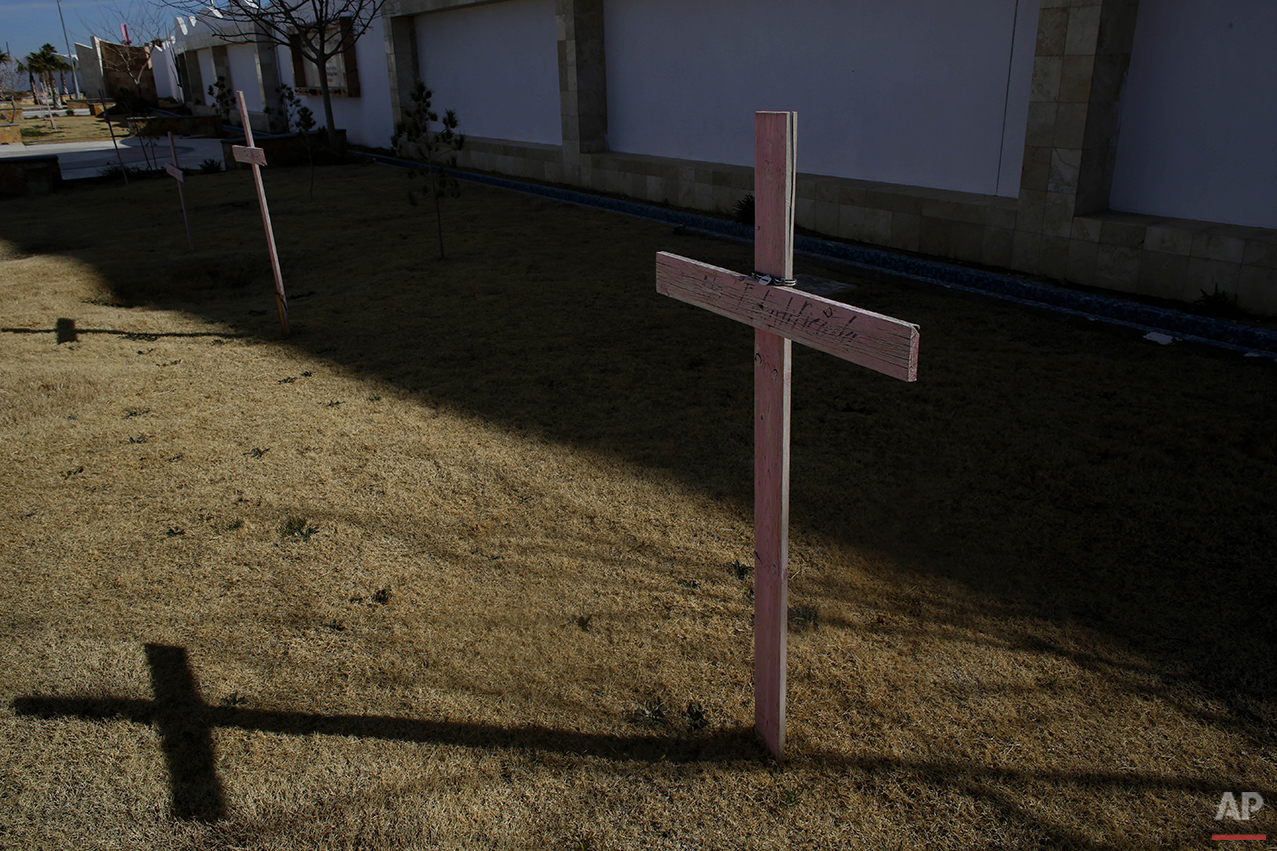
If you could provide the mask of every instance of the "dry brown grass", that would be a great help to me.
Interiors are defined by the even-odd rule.
[[[0,504],[0,846],[8,848],[1207,848],[1222,791],[1262,790],[1271,802],[1252,822],[1222,829],[1277,833],[1274,648],[1277,373],[1271,363],[1140,341],[1135,334],[879,282],[859,282],[853,301],[921,324],[921,381],[905,386],[811,351],[795,351],[791,605],[814,609],[816,624],[790,635],[789,762],[770,766],[752,739],[750,601],[731,564],[751,558],[750,331],[654,294],[653,253],[660,248],[746,269],[749,249],[614,215],[472,186],[446,208],[450,261],[434,261],[433,221],[406,203],[401,172],[361,166],[320,170],[315,203],[306,202],[306,171],[266,171],[296,332],[279,341],[262,238],[247,172],[191,177],[186,184],[199,253],[188,256],[171,181],[142,181],[8,203],[0,229],[2,495]],[[80,341],[59,345],[51,332],[58,317],[76,319]]]
[[[111,141],[113,131],[116,139],[126,138],[131,135],[129,126],[124,120],[113,118],[109,127],[105,118],[100,116],[70,116],[55,113],[54,120],[58,129],[52,129],[48,117],[20,119],[24,145],[34,145],[56,143],[98,141]]]

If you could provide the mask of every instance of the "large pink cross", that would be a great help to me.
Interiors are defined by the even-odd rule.
[[[265,155],[262,148],[254,146],[254,139],[243,92],[237,90],[236,95],[246,142],[246,146],[232,146],[232,156],[238,162],[249,164],[252,170],[264,226],[276,289],[278,311],[284,335],[288,336],[290,329],[286,298],[269,211],[260,170],[266,163]]]
[[[793,289],[793,234],[795,199],[796,112],[757,112],[756,117],[755,218],[755,275],[744,275],[665,252],[656,256],[656,285],[658,292],[755,327],[755,693],[755,725],[767,748],[778,760],[782,759],[785,734],[791,354],[793,340],[904,381],[916,381],[919,334],[918,326]]]

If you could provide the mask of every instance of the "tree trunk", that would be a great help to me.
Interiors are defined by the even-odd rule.
[[[320,63],[316,63],[319,71],[320,86],[324,110],[328,147],[332,150],[336,149],[335,121],[332,106],[331,95],[325,65]]]
[[[432,164],[428,166],[429,170],[427,179],[431,181],[431,185],[436,215],[437,229],[440,253],[439,258],[441,261],[446,259],[444,249],[444,241],[442,227],[442,214],[439,196],[439,188],[437,184],[437,177],[434,173],[435,166]]]
[[[61,108],[60,98],[57,86],[52,71],[45,71],[45,79],[50,108]]]

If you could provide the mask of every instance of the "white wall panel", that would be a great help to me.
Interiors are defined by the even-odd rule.
[[[213,97],[208,94],[208,88],[216,82],[217,75],[213,61],[211,48],[203,48],[196,51],[202,82],[202,86],[200,91],[193,93],[196,102],[212,106],[214,103]]]
[[[1140,0],[1131,65],[1120,106],[1120,129],[1110,207],[1131,212],[1277,228],[1277,4],[1271,0]]]
[[[1018,193],[1037,18],[1037,0],[807,0],[801,3],[752,0],[606,0],[605,18],[610,148],[623,152],[752,165],[753,113],[759,110],[798,110],[798,169],[805,172],[1008,196]]]
[[[499,3],[424,14],[416,18],[421,79],[435,92],[432,104],[442,114],[446,108],[457,111],[461,132],[474,136],[559,145],[562,141],[555,13],[553,0],[509,0]]]
[[[249,44],[232,44],[227,46],[227,61],[230,72],[228,84],[232,90],[243,90],[246,107],[251,112],[258,112],[262,110],[261,81],[257,65],[256,46]],[[208,83],[215,83],[215,75]]]

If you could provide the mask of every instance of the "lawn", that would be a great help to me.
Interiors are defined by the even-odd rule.
[[[126,120],[112,117],[109,127],[105,118],[100,116],[68,116],[54,113],[55,130],[47,117],[20,119],[22,142],[27,145],[73,142],[110,141],[113,133],[118,140],[132,135]]]
[[[485,848],[617,849],[708,848],[1213,848],[1212,833],[1277,833],[1277,572],[1277,370],[1272,361],[1142,340],[1138,333],[802,263],[797,271],[852,284],[847,301],[921,326],[920,381],[910,385],[795,347],[787,763],[774,766],[752,736],[751,330],[655,293],[652,262],[658,249],[748,271],[751,248],[613,214],[468,184],[444,206],[448,261],[438,261],[431,209],[409,205],[402,171],[358,165],[319,169],[311,202],[306,169],[265,169],[294,333],[281,340],[261,224],[247,171],[188,177],[185,187],[197,252],[189,253],[172,180],[141,180],[7,202],[0,228],[0,466],[0,847],[136,849]],[[1222,793],[1254,790],[1271,802],[1249,822],[1214,820]],[[78,340],[58,343],[57,320],[74,319]]]

